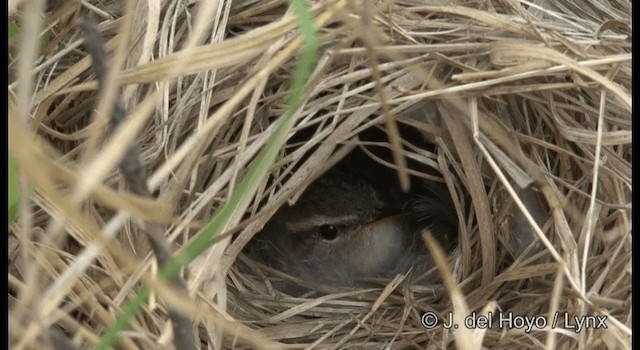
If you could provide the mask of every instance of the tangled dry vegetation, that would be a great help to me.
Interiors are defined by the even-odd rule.
[[[171,347],[173,337],[167,314],[168,307],[178,308],[195,320],[201,348],[427,348],[582,348],[631,348],[631,1],[622,0],[457,1],[417,0],[377,1],[318,0],[311,3],[321,41],[321,53],[286,145],[250,200],[242,202],[224,229],[228,234],[190,264],[184,275],[191,292],[187,299],[155,281],[157,266],[141,231],[141,221],[160,223],[172,249],[183,247],[229,198],[282,115],[292,75],[302,44],[287,0],[199,2],[168,0],[153,8],[116,1],[54,1],[42,18],[34,1],[10,5],[13,18],[24,24],[22,36],[10,45],[19,53],[9,66],[15,79],[9,86],[9,149],[25,180],[19,219],[9,227],[9,329],[12,348],[33,348],[49,342],[50,329],[82,348],[94,344],[145,280],[154,286],[154,295],[121,336],[119,349]],[[445,286],[409,286],[400,276],[385,287],[297,299],[275,292],[263,277],[271,272],[256,267],[241,254],[242,247],[277,209],[352,148],[386,147],[401,155],[395,162],[400,178],[414,169],[404,168],[401,159],[412,159],[436,168],[454,196],[461,221],[459,248],[442,260]],[[92,11],[106,42],[112,67],[124,67],[119,75],[129,115],[115,142],[107,136],[108,123],[78,25],[78,17]],[[444,322],[452,311],[456,322],[467,315],[505,312],[546,323],[546,327],[480,329],[425,329],[420,320],[431,311]],[[116,164],[131,143],[138,142],[155,200],[127,194]],[[537,233],[511,199],[525,187],[531,188],[544,207],[532,215],[543,216]],[[422,149],[394,132],[397,125],[413,126],[439,147],[434,153]],[[373,145],[358,141],[358,133],[372,125],[387,130],[388,140]],[[513,236],[514,227],[545,239],[522,252]],[[605,320],[606,328],[597,323],[579,332],[564,326],[587,314]],[[38,49],[32,25],[50,33],[48,42]],[[304,143],[295,138],[303,129],[309,137]]]

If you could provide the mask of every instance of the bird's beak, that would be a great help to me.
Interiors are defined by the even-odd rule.
[[[401,235],[405,229],[405,224],[404,215],[392,215],[394,216],[389,216],[370,223],[366,225],[362,228],[362,233],[367,234],[373,238],[374,236],[385,235],[393,236],[394,235]]]
[[[380,224],[386,224],[390,222],[403,222],[406,216],[405,214],[398,214],[394,215],[391,215],[383,217],[366,225],[367,226],[374,226]]]

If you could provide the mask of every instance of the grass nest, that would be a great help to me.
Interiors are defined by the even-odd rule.
[[[321,0],[309,2],[321,48],[299,108],[294,110],[284,146],[275,148],[275,161],[266,166],[222,222],[214,245],[200,253],[183,272],[189,296],[157,278],[159,269],[143,231],[154,227],[172,251],[181,252],[236,193],[247,189],[244,181],[285,112],[293,74],[304,44],[298,35],[296,17],[286,1],[191,2],[168,0],[151,9],[146,2],[99,1],[13,2],[9,20],[20,30],[10,39],[9,148],[20,182],[10,185],[18,215],[9,227],[9,336],[12,349],[44,346],[84,348],[98,344],[144,284],[154,290],[119,336],[119,349],[177,347],[168,314],[177,309],[192,322],[198,348],[426,348],[631,348],[631,2],[626,0],[544,1],[472,1],[455,4],[436,0],[370,1]],[[272,273],[246,260],[241,250],[279,207],[293,201],[310,182],[354,149],[390,149],[395,158],[378,166],[394,168],[401,182],[418,171],[407,164],[415,161],[434,168],[453,196],[460,225],[458,247],[448,256],[435,253],[444,283],[440,286],[411,285],[401,276],[378,288],[293,298],[275,291],[264,277]],[[99,94],[91,60],[84,48],[78,18],[91,11],[106,42],[112,75]],[[153,197],[131,194],[116,168],[132,144],[137,144]],[[121,85],[127,112],[124,127],[109,133],[109,102],[118,92]],[[427,150],[397,131],[410,126],[437,147]],[[384,130],[386,137],[373,144],[358,137],[368,128]],[[445,328],[450,316],[459,327]],[[537,242],[523,247],[521,237]]]

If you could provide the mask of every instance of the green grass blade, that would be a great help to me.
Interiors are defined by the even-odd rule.
[[[18,180],[18,173],[16,165],[14,160],[9,156],[8,167],[8,206],[9,226],[17,218],[18,212],[19,192],[20,192]]]
[[[313,23],[313,17],[305,0],[292,0],[292,8],[297,18],[301,35],[304,40],[305,45],[294,73],[286,107],[285,113],[278,121],[274,132],[239,184],[230,198],[217,212],[210,222],[201,230],[190,244],[175,257],[159,270],[159,275],[167,280],[177,275],[181,268],[185,266],[208,247],[214,238],[222,232],[236,211],[246,209],[241,206],[254,194],[262,179],[267,175],[293,124],[293,115],[302,103],[306,84],[318,58],[319,42]],[[108,349],[117,341],[119,332],[125,328],[133,317],[141,310],[149,296],[150,288],[144,287],[137,295],[127,303],[114,322],[106,331],[94,349]]]

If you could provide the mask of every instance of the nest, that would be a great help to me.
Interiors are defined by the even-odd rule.
[[[120,337],[120,349],[172,347],[172,335],[168,314],[177,309],[196,323],[197,346],[217,348],[464,348],[631,348],[631,2],[622,0],[547,2],[485,1],[451,5],[443,1],[350,2],[321,0],[311,4],[321,48],[318,60],[277,157],[249,187],[252,192],[236,204],[215,244],[198,256],[183,273],[191,294],[189,298],[157,279],[157,263],[141,231],[151,223],[161,230],[170,248],[179,252],[244,185],[243,181],[287,108],[287,97],[303,42],[296,34],[297,20],[285,1],[244,1],[190,3],[170,0],[155,9],[106,1],[80,7],[78,2],[54,2],[45,10],[25,3],[9,10],[21,27],[21,36],[11,41],[9,150],[22,176],[18,218],[9,228],[9,266],[10,342],[15,348],[46,343],[89,346],[98,343],[107,328],[145,283],[152,286],[152,296]],[[411,285],[402,275],[377,288],[302,297],[290,297],[273,289],[266,276],[276,274],[245,258],[241,250],[279,207],[293,201],[311,181],[353,150],[374,148],[390,150],[395,157],[378,165],[395,169],[400,182],[419,172],[410,165],[417,162],[432,167],[452,195],[460,223],[459,246],[448,256],[434,252],[443,286]],[[77,18],[88,11],[98,18],[113,67],[125,67],[117,77],[129,112],[123,126],[110,138],[107,108],[97,91],[90,59],[83,50]],[[137,143],[155,200],[128,193],[116,168],[129,146]],[[429,151],[397,131],[408,126],[437,147]],[[372,142],[358,136],[370,128],[384,131],[386,138]],[[118,92],[112,81],[104,91]],[[450,319],[460,327],[445,328]]]

